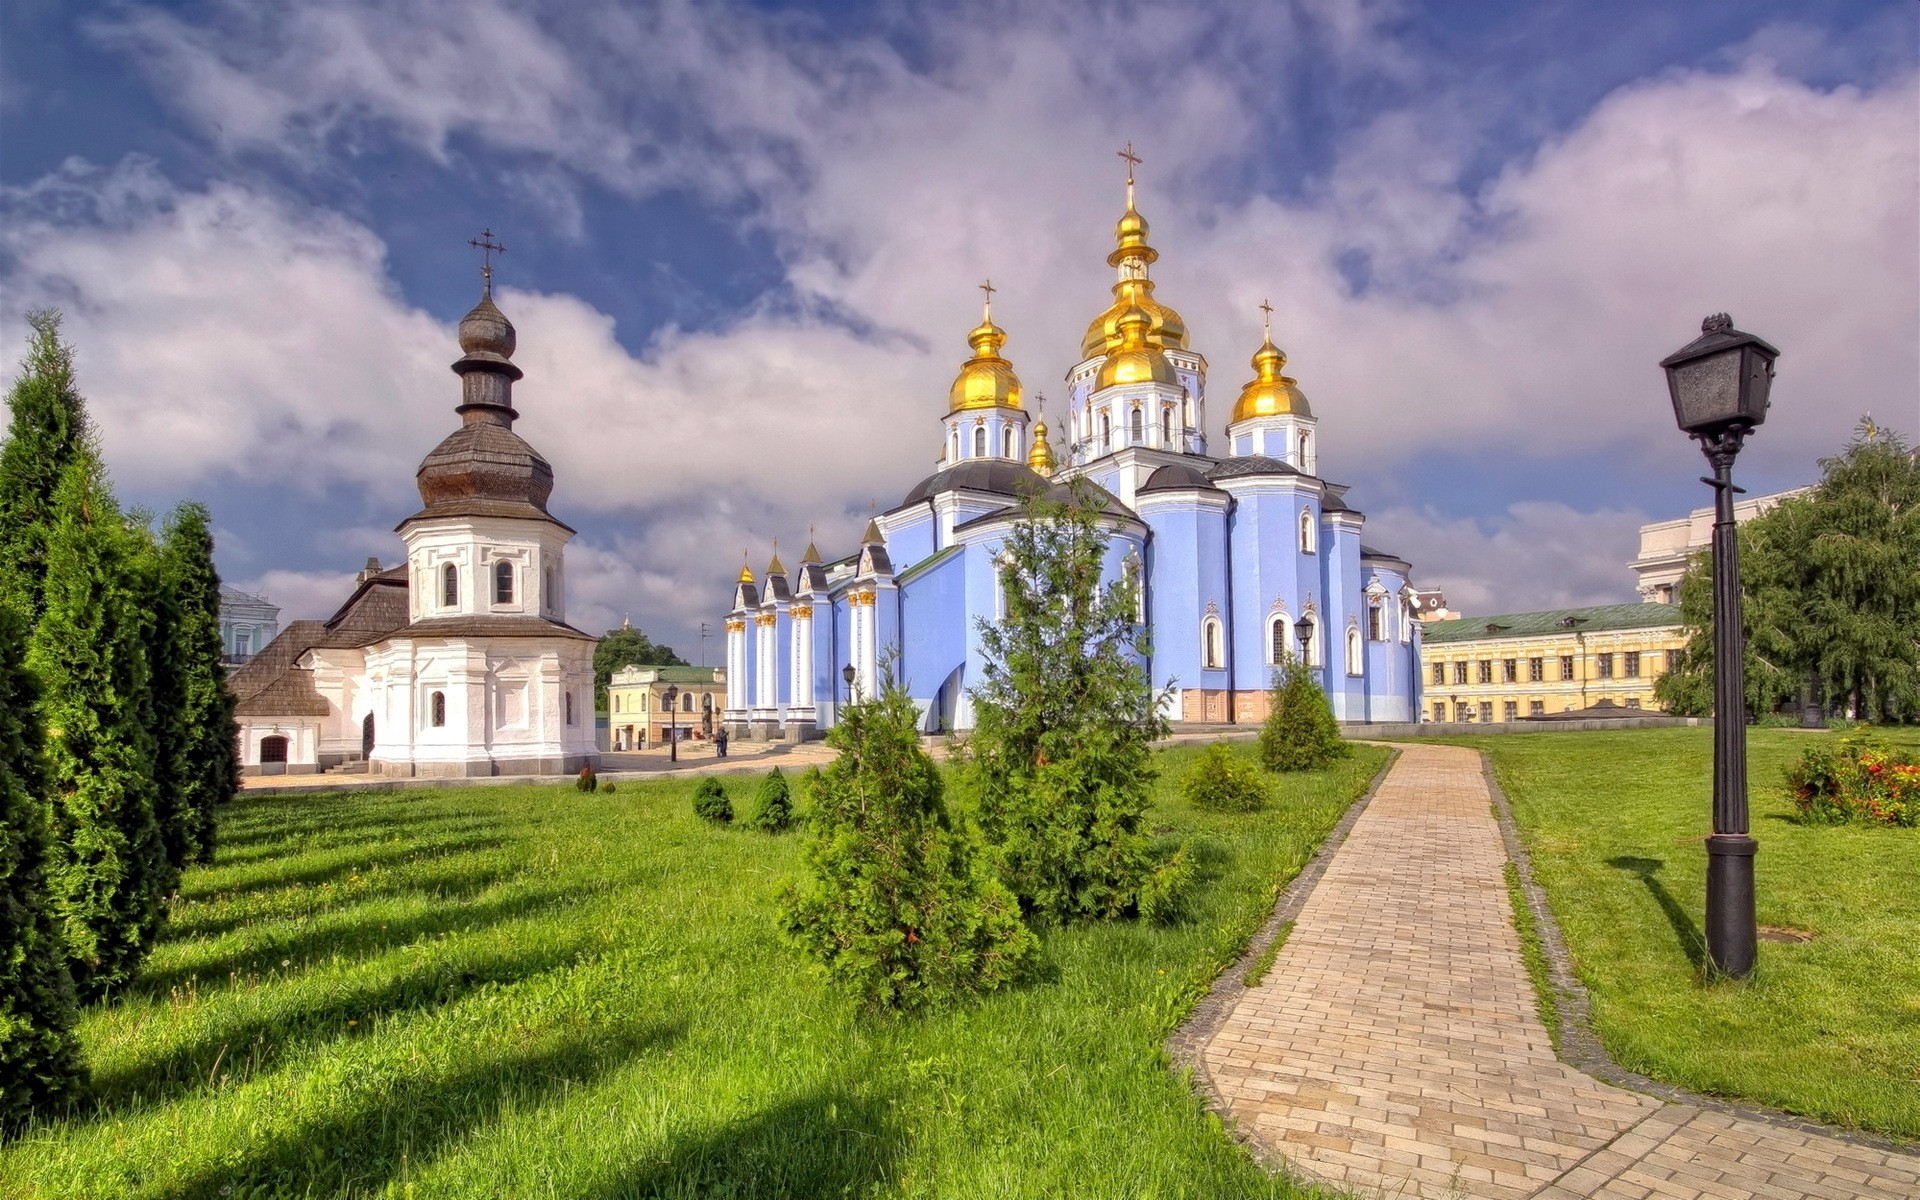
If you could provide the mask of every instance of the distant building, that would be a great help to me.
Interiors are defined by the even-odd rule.
[[[628,666],[613,674],[608,690],[609,747],[614,750],[637,750],[663,744],[670,734],[681,739],[712,737],[724,709],[727,687],[726,671],[721,668],[669,666]],[[678,689],[671,716],[664,696],[669,685]]]
[[[1463,614],[1448,608],[1442,591],[1437,588],[1414,588],[1413,593],[1414,614],[1421,621],[1427,623],[1458,618]]]
[[[1659,709],[1652,686],[1686,641],[1677,606],[1642,602],[1432,622],[1425,626],[1422,650],[1427,720],[1496,723],[1587,709],[1606,701],[1625,709]]]
[[[1649,523],[1640,527],[1640,554],[1627,565],[1635,572],[1637,592],[1648,602],[1677,605],[1680,582],[1693,555],[1710,548],[1714,511],[1711,505],[1693,510],[1687,518]],[[1787,498],[1808,493],[1812,488],[1806,487],[1735,502],[1736,523],[1743,523],[1765,512]]]
[[[231,667],[244,664],[278,634],[280,609],[263,596],[251,594],[223,584],[220,589],[219,621],[223,662]]]

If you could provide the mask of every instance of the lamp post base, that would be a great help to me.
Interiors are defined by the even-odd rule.
[[[1753,970],[1756,954],[1754,859],[1759,843],[1745,834],[1715,833],[1706,839],[1708,858],[1706,924],[1707,953],[1712,970],[1732,978],[1744,978]]]

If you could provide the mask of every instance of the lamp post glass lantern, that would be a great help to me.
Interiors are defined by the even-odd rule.
[[[841,675],[846,689],[845,694],[846,702],[850,704],[853,702],[853,686],[857,675],[856,668],[849,662],[842,668]]]
[[[669,685],[662,696],[669,713],[669,756],[671,762],[677,762],[677,715],[676,704],[679,694],[677,686]]]
[[[1294,630],[1300,645],[1301,665],[1306,668],[1311,666],[1309,651],[1310,642],[1313,632],[1313,623],[1304,616],[1294,623]]]
[[[1714,680],[1713,832],[1707,840],[1708,862],[1706,924],[1707,955],[1715,971],[1740,979],[1752,971],[1756,953],[1754,862],[1758,842],[1750,836],[1747,796],[1743,625],[1734,505],[1733,463],[1747,435],[1765,420],[1778,350],[1762,339],[1735,329],[1728,315],[1720,312],[1705,319],[1700,337],[1662,361],[1678,427],[1700,443],[1714,474],[1701,480],[1715,489],[1715,518],[1712,535]]]

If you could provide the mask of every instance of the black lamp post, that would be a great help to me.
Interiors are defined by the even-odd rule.
[[[1309,649],[1313,631],[1313,623],[1304,616],[1294,623],[1294,629],[1301,648],[1301,663],[1304,668],[1311,668]]]
[[[1747,798],[1743,628],[1734,504],[1732,466],[1747,434],[1764,422],[1777,349],[1758,337],[1734,329],[1727,314],[1710,315],[1702,324],[1702,336],[1662,361],[1678,426],[1700,443],[1714,473],[1703,480],[1715,489],[1715,518],[1712,539],[1715,704],[1714,741],[1713,833],[1707,840],[1708,859],[1706,931],[1708,957],[1716,970],[1738,979],[1751,973],[1756,951],[1754,864],[1757,842],[1750,836]]]
[[[669,684],[662,696],[669,714],[669,740],[670,762],[677,762],[677,727],[676,704],[679,694],[677,686]]]
[[[855,667],[849,663],[843,667],[841,674],[845,687],[845,695],[846,703],[851,704],[853,700],[853,686],[857,673]]]

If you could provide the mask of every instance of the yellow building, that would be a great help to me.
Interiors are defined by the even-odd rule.
[[[609,748],[613,750],[637,750],[665,744],[669,734],[683,741],[710,738],[725,704],[726,674],[723,668],[656,666],[628,666],[612,674],[608,689]],[[666,693],[669,686],[676,689],[672,713],[668,711]]]
[[[1426,720],[1492,723],[1547,716],[1611,704],[1622,708],[1659,710],[1652,685],[1686,641],[1677,606],[1639,603],[1439,621],[1424,626],[1421,656]]]

